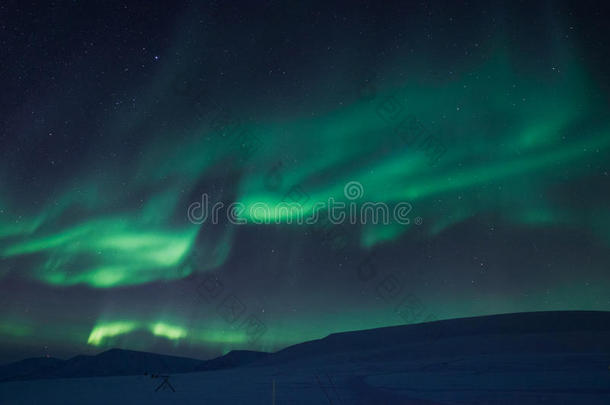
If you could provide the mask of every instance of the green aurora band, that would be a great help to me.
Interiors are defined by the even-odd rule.
[[[415,214],[424,218],[432,234],[481,212],[498,214],[504,220],[531,226],[550,223],[584,223],[608,242],[608,214],[604,207],[591,207],[597,215],[573,213],[556,205],[536,191],[555,180],[577,179],[591,167],[604,161],[610,144],[610,129],[597,100],[587,99],[591,84],[580,66],[566,63],[559,77],[522,79],[511,73],[508,59],[499,57],[479,70],[445,86],[404,85],[379,94],[374,101],[358,101],[340,110],[330,111],[316,119],[295,118],[271,123],[248,124],[247,132],[263,145],[247,163],[250,169],[239,181],[237,200],[247,206],[242,217],[253,222],[251,207],[258,202],[274,207],[282,202],[287,188],[272,192],[265,188],[264,179],[274,157],[286,154],[278,139],[291,146],[290,154],[299,164],[283,170],[283,184],[301,186],[311,197],[304,207],[304,213],[310,214],[316,202],[326,202],[329,197],[344,202],[343,185],[352,180],[360,181],[366,193],[360,202],[371,201],[391,204],[407,200],[413,205]],[[111,201],[129,197],[119,190],[105,190],[93,180],[50,199],[47,210],[28,216],[15,213],[14,220],[2,226],[2,257],[6,259],[29,255],[41,258],[40,263],[28,276],[50,284],[67,286],[81,283],[102,288],[136,284],[188,275],[169,271],[185,259],[195,238],[206,227],[191,224],[185,219],[189,201],[179,200],[185,189],[191,191],[209,168],[234,157],[236,149],[230,142],[212,141],[207,126],[193,130],[187,141],[176,145],[154,144],[138,163],[136,173],[153,173],[149,166],[157,150],[165,150],[170,156],[157,171],[163,179],[181,179],[158,192],[147,195],[140,209],[112,215],[95,214],[109,209],[104,204],[105,198],[111,196]],[[400,100],[405,110],[430,127],[448,149],[436,165],[431,165],[422,151],[406,146],[383,153],[373,154],[384,141],[390,143],[395,123],[380,118],[375,101],[391,96]],[[366,226],[361,239],[363,247],[370,247],[382,241],[398,237],[410,227]],[[78,209],[87,204],[84,217],[60,228],[54,221]],[[141,175],[132,180],[134,189],[149,190],[159,178]],[[274,222],[296,222],[296,218],[270,218]],[[488,81],[472,81],[473,76],[490,77]],[[511,92],[506,92],[507,83],[518,83]],[[83,189],[95,195],[81,200]],[[231,237],[222,240],[230,251]],[[3,205],[5,212],[13,212],[12,207]]]
[[[349,181],[359,181],[365,190],[359,202],[412,203],[414,216],[422,216],[427,237],[433,237],[451,226],[478,215],[489,215],[516,226],[534,228],[551,224],[585,227],[603,243],[610,244],[610,217],[606,206],[590,201],[582,211],[552,200],[544,188],[551,184],[576,181],[607,162],[610,145],[610,124],[605,101],[592,97],[595,86],[578,58],[562,55],[561,70],[529,77],[513,70],[510,56],[497,52],[495,57],[446,84],[418,80],[378,84],[374,99],[357,99],[337,108],[321,106],[318,114],[270,117],[258,122],[244,121],[244,130],[262,145],[250,156],[240,156],[241,150],[214,131],[211,122],[192,121],[188,129],[169,136],[159,130],[125,168],[115,170],[101,160],[61,184],[41,205],[12,202],[10,190],[4,190],[0,203],[0,256],[8,268],[25,259],[30,267],[20,269],[18,276],[57,287],[85,286],[97,289],[109,289],[182,279],[194,272],[219,270],[234,247],[234,229],[228,226],[221,229],[192,224],[186,219],[187,206],[206,191],[197,187],[206,176],[217,176],[220,166],[222,174],[240,173],[234,199],[248,208],[257,203],[279,205],[290,186],[299,185],[311,196],[304,209],[309,214],[316,202],[325,202],[331,197],[344,202],[343,187]],[[81,325],[76,333],[67,326],[50,339],[64,339],[104,348],[133,333],[143,333],[178,344],[217,346],[222,352],[248,346],[244,332],[206,318],[198,323],[177,315],[124,319],[107,310],[85,334]],[[447,151],[436,164],[430,164],[423,151],[408,146],[393,148],[395,121],[384,120],[378,113],[379,104],[390,97],[400,100],[404,113],[413,115],[441,140]],[[328,323],[311,321],[308,331],[292,321],[274,323],[259,345],[269,350],[326,334]],[[395,240],[412,230],[413,226],[366,225],[359,236],[361,249],[366,250]],[[372,320],[355,312],[334,329],[339,331],[399,323],[392,314],[381,316],[372,311]],[[0,335],[22,339],[44,332],[29,322],[4,317]],[[180,267],[191,254],[196,239],[210,240],[201,255],[221,251],[202,268]],[[281,187],[271,191],[265,184],[266,177],[279,158],[284,155]],[[170,94],[171,80],[162,74],[152,91],[167,90],[167,103],[177,102],[180,96]],[[256,219],[247,208],[242,217],[250,221]],[[135,127],[146,118],[136,116],[131,127]],[[451,310],[457,314],[469,309],[458,306]],[[204,239],[210,233],[222,233],[220,237]],[[272,218],[285,223],[296,218]]]

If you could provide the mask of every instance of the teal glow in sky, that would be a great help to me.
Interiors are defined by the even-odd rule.
[[[255,19],[242,26],[222,23],[226,10],[174,10],[143,21],[140,30],[115,27],[125,45],[114,51],[93,22],[91,37],[70,43],[68,54],[58,45],[49,50],[65,67],[31,55],[11,58],[12,70],[23,64],[42,67],[22,73],[32,81],[19,81],[5,130],[3,170],[0,175],[0,282],[6,291],[0,316],[0,341],[25,353],[38,353],[44,346],[57,353],[79,353],[110,347],[168,351],[206,357],[236,349],[272,350],[334,332],[423,321],[422,317],[405,318],[397,308],[401,299],[380,300],[380,281],[391,275],[400,281],[401,293],[417,297],[419,311],[440,319],[503,312],[563,309],[609,309],[607,265],[610,240],[609,192],[610,132],[607,86],[583,41],[588,41],[587,24],[558,6],[537,4],[535,14],[547,17],[534,26],[518,18],[524,10],[486,10],[489,17],[467,17],[451,9],[431,13],[424,24],[417,5],[392,17],[355,7],[338,26],[322,16],[319,24],[329,31],[306,39],[305,9],[278,19],[270,38]],[[363,184],[364,196],[354,202],[410,203],[421,223],[348,225],[337,228],[344,244],[339,250],[320,235],[320,225],[299,225],[287,211],[272,220],[280,224],[255,224],[248,208],[260,203],[276,206],[297,190],[308,197],[303,206],[306,214],[330,198],[345,202],[344,187],[350,180]],[[246,225],[190,223],[186,210],[205,193],[215,202],[244,204]],[[445,151],[436,161],[414,140],[413,118]],[[376,258],[376,276],[365,282],[357,277],[359,265],[372,253]],[[222,281],[222,292],[211,298],[200,282],[211,275]],[[233,322],[221,310],[227,297],[237,297],[240,314]],[[249,315],[264,323],[264,333],[254,342],[248,334]]]

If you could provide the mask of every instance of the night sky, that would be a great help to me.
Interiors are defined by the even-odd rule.
[[[608,6],[601,2],[399,2],[371,1],[327,2],[232,1],[222,2],[61,2],[31,5],[19,1],[0,3],[0,360],[4,362],[32,356],[64,357],[116,347],[207,358],[238,349],[270,351],[335,332],[498,313],[550,310],[610,310],[610,151]],[[187,212],[205,193],[211,202],[276,205],[289,200],[311,215],[317,202],[409,204],[408,224],[359,222],[332,225],[323,214],[315,224],[298,224],[292,214],[261,216],[247,209],[239,217],[249,223],[238,225],[221,216],[218,222],[193,223]],[[349,183],[361,185],[359,198],[348,197],[345,187]]]

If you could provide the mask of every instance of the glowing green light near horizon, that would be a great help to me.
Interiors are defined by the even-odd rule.
[[[161,336],[167,338],[171,340],[175,340],[183,338],[187,336],[187,331],[183,328],[175,326],[170,325],[165,323],[158,322],[150,327],[152,333],[157,336]]]
[[[148,323],[133,320],[131,321],[124,321],[102,322],[95,326],[90,333],[87,342],[89,345],[98,346],[104,346],[110,339],[121,335],[125,335],[133,332],[146,330],[155,336],[162,337],[170,340],[175,341],[185,338],[188,334],[187,330],[179,326],[162,322]]]
[[[0,324],[0,335],[5,335],[16,338],[24,337],[29,335],[33,332],[34,328],[30,325],[24,323],[14,322],[7,322],[3,320]]]
[[[110,338],[120,335],[128,333],[134,330],[138,327],[138,323],[130,321],[119,321],[115,322],[107,323],[97,326],[95,326],[91,332],[88,338],[87,343],[91,345],[98,346],[104,344],[104,341]]]

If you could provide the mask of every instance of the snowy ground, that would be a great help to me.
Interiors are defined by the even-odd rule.
[[[12,382],[0,384],[0,404],[109,404],[113,403],[152,404],[178,403],[191,404],[272,404],[272,384],[275,379],[277,404],[526,404],[610,404],[610,356],[576,354],[568,356],[484,356],[464,358],[446,358],[423,362],[406,362],[398,361],[382,364],[344,364],[331,367],[323,364],[294,365],[283,367],[269,366],[173,375],[169,380],[177,392],[168,390],[153,391],[162,381],[144,376],[109,377]]]

